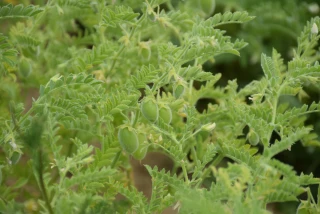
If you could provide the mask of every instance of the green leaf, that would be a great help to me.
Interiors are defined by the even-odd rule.
[[[268,80],[269,78],[269,80],[273,77],[275,77],[276,79],[277,75],[276,70],[274,62],[271,57],[268,57],[264,54],[262,54],[261,57],[261,63],[263,70],[264,73]]]
[[[229,11],[228,11],[223,14],[220,13],[216,14],[205,21],[213,27],[216,27],[220,25],[236,23],[244,23],[252,20],[256,17],[252,16],[249,16],[247,12],[245,11],[237,11],[233,13]]]
[[[30,5],[26,6],[26,7],[21,4],[14,6],[13,6],[11,4],[1,7],[0,8],[0,19],[13,18],[28,18],[34,16],[39,13],[43,11],[43,9],[38,7],[39,6]]]
[[[281,141],[276,140],[275,143],[268,148],[265,149],[263,155],[267,158],[271,158],[277,154],[285,150],[290,149],[292,145],[310,132],[310,128],[301,127],[303,128],[299,128],[289,135],[280,140]]]

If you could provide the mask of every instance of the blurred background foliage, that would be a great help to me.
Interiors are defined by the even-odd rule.
[[[9,100],[17,103],[30,101],[32,97],[37,98],[38,85],[46,83],[53,76],[58,73],[63,74],[74,72],[79,72],[78,64],[83,62],[76,57],[87,54],[87,50],[78,51],[83,47],[90,51],[94,47],[99,47],[100,37],[96,38],[101,32],[96,33],[95,25],[99,24],[99,13],[78,13],[78,9],[85,10],[96,10],[99,4],[99,0],[91,2],[91,9],[84,4],[81,9],[81,1],[73,1],[74,5],[64,5],[62,1],[54,1],[58,3],[53,5],[47,15],[42,17],[37,24],[27,19],[0,19],[0,33],[9,38],[9,48],[16,50],[16,54],[11,58],[13,64],[3,63],[0,68],[0,115],[7,118],[10,114],[7,104]],[[308,20],[315,16],[320,16],[320,3],[315,0],[216,0],[214,11],[208,15],[199,9],[193,0],[172,0],[172,6],[196,15],[209,17],[216,13],[228,11],[245,11],[257,17],[252,21],[242,25],[231,24],[220,27],[233,38],[241,38],[250,44],[241,51],[241,57],[230,55],[224,55],[203,64],[204,70],[214,73],[221,73],[222,77],[218,84],[225,86],[228,80],[236,79],[241,88],[253,80],[258,79],[263,75],[260,63],[260,57],[261,53],[271,54],[273,48],[280,52],[286,63],[293,55],[293,48],[297,46],[297,39]],[[298,173],[314,173],[315,177],[320,177],[320,153],[319,148],[305,147],[299,142],[289,151],[283,152],[276,157],[280,160],[293,166]],[[309,95],[304,97],[282,97],[282,99],[290,102],[293,107],[320,101],[320,86],[314,85],[307,85],[303,88]],[[21,4],[27,5],[32,4],[47,8],[45,0],[0,0],[0,7],[10,3],[14,5]],[[307,121],[308,124],[312,125],[320,137],[320,114],[311,114]],[[143,0],[117,0],[117,4],[124,2],[139,12]],[[296,208],[297,203],[289,203],[277,208],[287,214]],[[104,79],[96,68],[95,62],[84,62],[88,67],[88,71],[94,73],[98,77]],[[214,103],[214,100],[202,100],[196,104],[199,111],[205,109],[208,103]],[[171,10],[164,3],[160,9]],[[29,194],[35,196],[39,193],[30,190]],[[108,51],[101,47],[96,51],[104,52]],[[172,35],[172,41],[177,42],[178,38]],[[195,87],[200,87],[200,83],[195,82]],[[25,173],[23,167],[20,173]],[[106,81],[113,82],[112,78]],[[110,44],[109,49],[115,44]],[[120,38],[114,38],[115,42]],[[273,140],[277,139],[276,134]]]

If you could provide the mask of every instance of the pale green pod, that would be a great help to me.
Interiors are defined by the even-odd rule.
[[[145,98],[141,103],[141,110],[142,114],[145,118],[151,122],[153,122],[157,121],[159,113],[158,110],[158,106],[156,102],[152,99],[148,98]]]

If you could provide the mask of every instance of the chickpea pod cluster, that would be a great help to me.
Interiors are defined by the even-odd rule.
[[[118,139],[120,143],[121,148],[126,152],[132,155],[136,160],[142,160],[146,156],[148,149],[148,145],[146,137],[144,133],[138,133],[134,128],[129,125],[123,125],[119,127],[118,134]],[[141,101],[140,109],[144,118],[153,123],[159,120],[159,118],[165,123],[169,124],[172,120],[172,112],[169,106],[165,104],[158,105],[154,99],[148,97]]]
[[[132,155],[135,159],[140,160],[142,160],[146,155],[148,150],[148,146],[145,134],[141,133],[137,133],[135,129],[127,125],[122,125],[124,126],[120,126],[118,133],[118,137],[120,144],[121,148],[126,152]]]
[[[172,117],[172,112],[169,106],[164,104],[162,104],[158,105],[153,99],[146,97],[141,103],[140,109],[144,117],[151,122],[156,122],[160,117],[162,121],[168,124],[171,123]]]

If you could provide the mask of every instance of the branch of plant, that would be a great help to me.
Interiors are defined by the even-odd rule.
[[[133,36],[136,30],[144,20],[146,16],[146,13],[143,13],[143,14],[135,25],[131,31],[129,35],[128,40],[132,39]],[[122,44],[121,48],[120,48],[115,57],[110,68],[108,73],[112,73],[112,71],[114,68],[117,61],[119,57],[122,53],[124,50],[126,46],[125,44]],[[105,77],[107,74],[106,72]]]
[[[197,189],[202,183],[207,176],[208,176],[209,172],[211,172],[211,168],[209,167],[215,167],[223,160],[224,156],[223,154],[219,154],[212,163],[211,165],[210,163],[210,166],[206,168],[205,169],[201,176],[198,180],[196,184]]]
[[[38,170],[36,170],[38,174],[39,180],[39,184],[40,190],[44,199],[46,205],[50,214],[54,214],[53,210],[50,203],[47,193],[46,187],[44,182],[43,173],[43,161],[42,157],[43,155],[41,147],[39,150],[38,156],[39,154],[39,159],[35,161],[38,161],[39,166]]]

